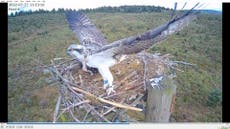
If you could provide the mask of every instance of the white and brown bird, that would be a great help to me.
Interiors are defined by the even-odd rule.
[[[83,66],[83,71],[89,71],[87,67],[97,68],[102,77],[104,82],[104,89],[106,89],[108,96],[111,92],[115,92],[113,88],[113,76],[110,70],[110,67],[118,63],[123,60],[125,55],[137,53],[145,49],[149,48],[154,44],[159,42],[165,39],[170,35],[180,30],[184,27],[188,25],[191,20],[194,19],[195,13],[193,10],[198,4],[196,4],[193,8],[179,15],[174,16],[174,12],[172,15],[172,18],[166,23],[156,28],[153,28],[139,35],[126,38],[113,42],[108,44],[101,32],[97,29],[95,25],[91,23],[88,17],[80,12],[76,11],[68,11],[66,14],[66,18],[69,24],[70,29],[75,33],[81,44],[82,45],[72,44],[67,48],[67,54],[72,56],[81,62]],[[173,10],[176,11],[176,5]]]

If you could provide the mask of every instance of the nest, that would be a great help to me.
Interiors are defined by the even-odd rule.
[[[168,55],[161,56],[141,53],[137,55],[129,55],[128,58],[116,65],[110,68],[114,78],[114,89],[116,92],[111,94],[108,96],[103,88],[103,81],[101,76],[96,69],[90,69],[94,71],[94,74],[92,75],[82,70],[81,65],[78,61],[73,59],[69,60],[61,59],[53,59],[51,64],[49,70],[52,75],[52,79],[59,83],[59,95],[54,113],[53,120],[54,122],[58,121],[62,121],[69,120],[67,121],[86,122],[125,122],[123,121],[135,122],[144,119],[144,115],[146,92],[147,82],[153,78],[160,75],[164,75],[167,67],[166,63]]]

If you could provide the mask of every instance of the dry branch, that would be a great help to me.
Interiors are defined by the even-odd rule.
[[[87,117],[90,112],[91,111],[87,111],[87,112],[82,121],[84,122],[85,121]]]
[[[53,117],[53,122],[56,122],[59,109],[61,101],[62,96],[60,95],[59,95],[56,105]]]
[[[111,108],[107,110],[107,111],[102,114],[104,116],[108,114],[116,108],[114,107]]]
[[[73,108],[80,105],[85,103],[89,103],[91,101],[89,100],[85,100],[80,102],[79,102],[75,104],[73,104],[63,109],[62,109],[64,113],[66,110],[70,110],[68,109]]]
[[[148,68],[147,67],[147,62],[145,58],[145,55],[143,55],[142,58],[142,60],[144,64],[144,78],[143,76],[144,80],[143,78],[144,86],[144,90],[146,90],[146,76]]]
[[[109,120],[104,117],[97,111],[89,104],[87,103],[83,103],[84,106],[88,113],[89,110],[90,112],[94,118],[98,120],[98,121],[102,120],[107,122],[111,122]],[[79,94],[75,92],[76,91],[71,88],[70,87],[69,85],[68,88],[76,95],[80,95]],[[78,101],[83,101],[83,98],[80,96],[79,96]],[[97,118],[95,115],[95,114],[98,116]],[[99,116],[100,119],[98,119]]]
[[[72,110],[70,109],[69,111],[72,117],[75,121],[76,122],[80,122],[80,120],[77,120],[79,119],[75,117]]]
[[[133,107],[126,105],[125,105],[118,103],[114,102],[101,98],[97,97],[94,95],[79,88],[75,87],[70,87],[76,91],[83,93],[100,101],[106,103],[117,107],[131,110],[137,111],[141,111],[143,110],[135,107]]]

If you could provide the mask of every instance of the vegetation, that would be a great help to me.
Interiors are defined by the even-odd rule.
[[[208,97],[207,104],[209,106],[215,106],[222,102],[222,95],[220,90],[218,89],[213,89],[209,95]]]
[[[113,13],[117,12],[122,13],[134,13],[149,12],[158,12],[170,10],[170,9],[162,7],[156,6],[158,7],[154,6],[124,6],[116,7],[104,6],[106,7],[101,7],[94,9],[87,9],[81,10],[79,11],[88,12],[86,13],[91,12],[100,12]]]
[[[93,12],[100,12],[113,13],[117,12],[122,13],[134,13],[151,12],[158,12],[167,11],[171,10],[171,9],[158,6],[121,6],[117,7],[106,6],[102,7],[101,7],[93,9],[80,9],[79,11],[86,13]],[[66,11],[71,10],[73,9],[68,9],[60,8],[56,10],[54,9],[49,12],[49,11],[41,9],[34,11],[26,11],[16,12],[15,14],[11,13],[9,16],[13,17],[14,16],[21,16],[25,15],[36,14],[41,13],[39,14],[48,13],[64,13]]]
[[[51,12],[40,12],[14,16],[8,18],[8,107],[9,121],[52,121],[52,117],[58,94],[58,89],[57,85],[49,85],[47,82],[47,76],[42,73],[38,66],[50,63],[50,59],[57,57],[67,57],[66,49],[70,43],[78,43],[78,41],[68,27],[63,10]],[[177,33],[171,36],[165,41],[150,48],[149,51],[154,53],[159,52],[163,54],[168,53],[174,56],[172,60],[179,60],[195,64],[197,65],[193,67],[182,67],[184,72],[174,71],[178,74],[176,78],[177,84],[177,94],[175,110],[170,121],[183,122],[191,121],[196,122],[218,122],[222,121],[222,98],[221,100],[222,89],[222,16],[214,14],[199,14],[196,20],[191,23],[188,27]],[[99,11],[86,11],[92,22],[101,30],[108,42],[110,42],[133,35],[139,34],[153,27],[155,27],[169,20],[171,11],[169,11],[136,13],[118,12],[112,14]],[[66,122],[64,115],[61,119]]]

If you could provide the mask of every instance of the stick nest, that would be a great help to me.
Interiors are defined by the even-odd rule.
[[[92,122],[122,122],[127,121],[132,122],[142,120],[144,119],[145,100],[147,83],[150,79],[160,75],[164,75],[167,67],[168,55],[161,56],[144,53],[141,53],[137,55],[129,55],[128,58],[116,65],[110,68],[114,78],[114,89],[117,93],[113,93],[108,96],[107,97],[106,92],[103,88],[103,81],[101,75],[94,69],[94,74],[90,75],[89,73],[85,72],[81,69],[81,65],[78,61],[73,59],[69,60],[58,58],[51,60],[52,63],[48,69],[52,76],[52,80],[58,82],[60,94],[58,98],[53,118],[53,122],[60,121]]]

